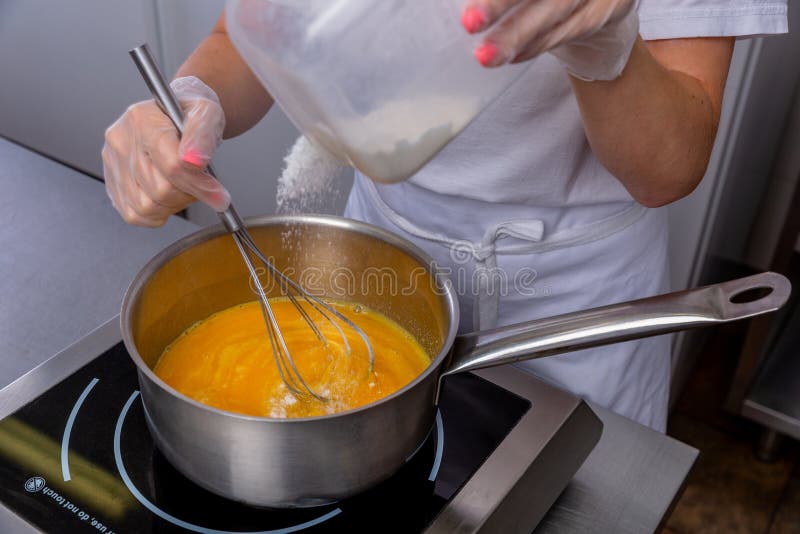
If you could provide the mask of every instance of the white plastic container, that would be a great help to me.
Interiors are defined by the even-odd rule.
[[[524,65],[487,69],[480,66],[472,55],[479,38],[468,35],[459,22],[464,0],[228,0],[226,8],[228,31],[239,52],[295,125],[312,141],[376,181],[387,183],[402,181],[412,176],[522,73]]]

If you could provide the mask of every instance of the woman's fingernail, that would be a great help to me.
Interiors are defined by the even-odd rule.
[[[231,202],[230,195],[225,189],[222,189],[216,192],[215,192],[210,195],[210,199],[212,203],[212,207],[217,211],[223,211],[228,208]]]
[[[188,149],[183,155],[181,159],[185,162],[202,169],[207,165],[205,159],[202,154],[198,151],[193,149]]]
[[[476,33],[482,30],[486,24],[487,18],[484,10],[478,7],[472,6],[465,9],[462,15],[461,21],[463,26],[469,34]]]
[[[498,47],[493,42],[484,42],[475,50],[474,55],[477,60],[482,66],[487,67],[496,66],[500,64],[500,60]]]

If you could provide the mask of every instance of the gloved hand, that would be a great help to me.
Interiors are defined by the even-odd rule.
[[[164,224],[169,216],[184,209],[197,199],[222,212],[230,203],[230,195],[219,182],[203,171],[220,143],[225,125],[225,117],[216,93],[195,76],[175,79],[171,84],[185,114],[184,133],[180,140],[174,126],[153,100],[140,102],[131,106],[106,132],[102,154],[106,189],[114,207],[128,223],[140,226],[158,227]]]
[[[477,33],[489,28],[485,39],[475,52],[476,59],[484,66],[491,67],[524,61],[549,51],[558,58],[571,74],[586,81],[615,79],[622,73],[638,34],[639,24],[635,0],[470,0],[462,13],[462,24],[469,33]]]

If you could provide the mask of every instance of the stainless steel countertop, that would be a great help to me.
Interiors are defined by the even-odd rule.
[[[75,341],[81,338],[118,313],[123,293],[132,278],[149,258],[169,243],[196,229],[194,225],[175,217],[163,228],[156,230],[131,227],[125,224],[113,209],[106,195],[103,184],[65,166],[8,141],[0,138],[0,253],[0,354],[0,388]]]
[[[586,533],[630,534],[656,532],[675,501],[679,497],[685,480],[698,454],[699,450],[590,403],[592,408],[604,424],[603,435],[595,448],[562,494],[534,532],[559,534]]]
[[[134,274],[151,255],[176,238],[195,229],[191,224],[176,219],[160,230],[136,229],[124,225],[110,206],[101,183],[0,138],[0,184],[4,192],[0,205],[4,224],[0,234],[0,264],[4,278],[0,291],[0,338],[4,357],[0,361],[0,386],[8,383],[78,339],[78,343],[0,392],[0,411],[4,416],[120,340],[115,317],[123,291]],[[638,533],[655,531],[677,494],[697,455],[697,450],[599,407],[592,406],[605,425],[600,442],[537,529],[537,533]],[[29,532],[33,529],[0,506],[0,532]]]

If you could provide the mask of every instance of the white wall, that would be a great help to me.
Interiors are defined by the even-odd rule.
[[[104,129],[131,103],[148,95],[127,53],[130,48],[156,37],[152,5],[149,0],[70,0],[66,2],[47,0],[0,0],[0,135],[30,146],[98,176],[102,174],[101,151]]]
[[[219,13],[222,3],[217,0],[71,0],[67,3],[46,0],[0,0],[0,135],[35,149],[96,176],[102,176],[101,148],[105,129],[132,103],[150,97],[127,52],[143,42],[149,42],[161,62],[166,75],[171,76],[183,60],[208,32]],[[223,144],[214,165],[232,193],[240,212],[245,215],[269,213],[275,209],[275,186],[284,155],[298,134],[287,118],[276,107],[253,131]],[[217,222],[216,216],[203,206],[192,206],[189,218],[202,224]],[[334,211],[341,209],[341,202],[330,209]]]

